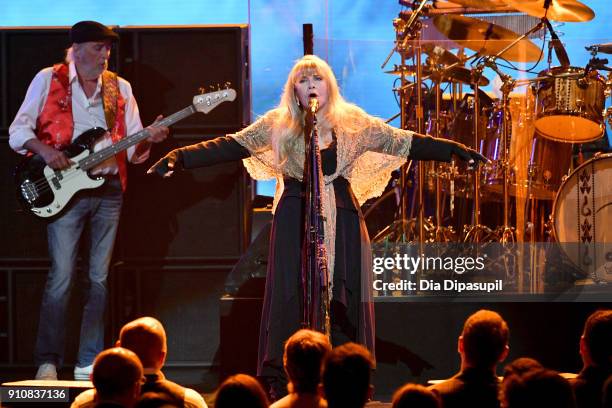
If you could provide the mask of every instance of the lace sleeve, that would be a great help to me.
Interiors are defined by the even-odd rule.
[[[347,164],[347,171],[343,172],[349,180],[354,193],[360,204],[364,203],[367,199],[379,196],[384,190],[391,176],[391,172],[405,163],[410,151],[413,132],[399,129],[388,125],[376,118],[368,117],[368,123],[364,130],[344,148],[349,153],[343,154],[343,164]]]
[[[366,145],[367,150],[388,155],[405,158],[408,157],[414,132],[397,128],[389,125],[377,118],[371,118],[371,123],[367,132],[366,137],[362,140]]]
[[[270,127],[269,120],[266,116],[262,116],[250,125],[238,132],[228,135],[231,137],[248,150],[252,154],[263,152],[270,149]]]
[[[271,130],[271,120],[269,113],[259,118],[253,123],[244,129],[234,134],[228,135],[249,151],[251,157],[243,159],[243,163],[252,178],[256,180],[268,180],[276,177],[278,172],[275,164],[274,155],[271,148],[270,138]]]

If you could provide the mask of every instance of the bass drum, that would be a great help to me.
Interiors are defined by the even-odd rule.
[[[557,241],[564,252],[576,266],[596,281],[612,282],[612,228],[610,228],[612,216],[612,154],[603,154],[590,159],[574,170],[564,182],[556,196],[553,208],[554,233]]]

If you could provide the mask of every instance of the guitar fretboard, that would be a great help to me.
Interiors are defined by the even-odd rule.
[[[143,129],[135,134],[128,136],[113,144],[97,152],[93,153],[78,162],[79,167],[85,171],[90,169],[103,162],[109,158],[149,137],[149,133],[147,129]],[[161,120],[152,126],[169,126],[191,115],[197,111],[193,105],[191,105]]]

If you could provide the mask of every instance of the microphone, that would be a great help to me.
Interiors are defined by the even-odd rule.
[[[586,72],[587,73],[594,69],[596,70],[600,70],[611,71],[612,69],[608,67],[607,68],[608,60],[609,59],[602,59],[593,57],[588,63],[587,65]]]
[[[561,65],[565,67],[570,66],[570,62],[569,57],[560,39],[554,30],[549,20],[547,19],[543,19],[551,35],[551,42],[558,60]]]
[[[317,97],[314,95],[310,95],[309,100],[309,108],[311,113],[314,114],[318,111],[319,107],[319,103]]]
[[[602,44],[596,44],[584,47],[588,51],[595,52],[599,52],[608,54],[612,53],[612,43],[606,43]]]

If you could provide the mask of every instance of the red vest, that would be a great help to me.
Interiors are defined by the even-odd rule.
[[[37,137],[44,143],[57,149],[63,149],[71,143],[74,126],[72,114],[72,97],[69,79],[69,66],[64,63],[53,65],[52,78],[46,102],[37,119]],[[107,128],[110,129],[112,140],[114,144],[126,135],[125,116],[125,100],[119,90],[117,75],[109,71],[104,71],[102,75],[102,88],[101,92]],[[127,187],[127,154],[125,150],[115,155],[123,190]]]

